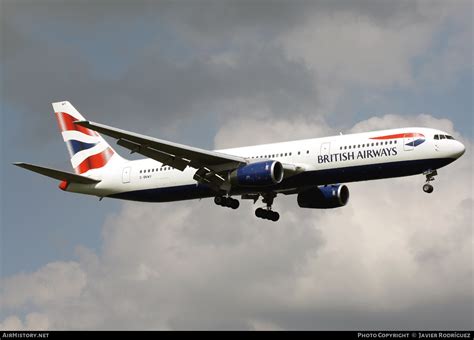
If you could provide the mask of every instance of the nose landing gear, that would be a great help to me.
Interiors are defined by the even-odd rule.
[[[435,178],[433,177],[437,176],[437,171],[435,170],[428,170],[423,173],[426,177],[426,182],[423,186],[423,191],[426,193],[431,193],[434,191],[434,187],[429,183],[435,180]]]
[[[434,187],[430,184],[427,183],[423,185],[423,191],[427,193],[432,193],[434,191]]]

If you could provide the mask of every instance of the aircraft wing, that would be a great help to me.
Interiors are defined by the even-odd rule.
[[[218,187],[226,181],[218,172],[234,169],[247,163],[245,158],[202,149],[159,139],[136,133],[89,121],[76,121],[75,124],[85,127],[111,137],[117,139],[117,144],[130,150],[141,154],[145,156],[182,171],[188,166],[197,169],[194,179],[200,182]]]
[[[43,175],[49,177],[59,180],[64,180],[72,183],[91,184],[99,183],[101,181],[92,178],[72,173],[54,169],[40,166],[27,163],[18,162],[13,164],[20,167]]]

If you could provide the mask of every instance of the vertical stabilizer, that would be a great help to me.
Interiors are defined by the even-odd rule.
[[[67,146],[71,159],[72,166],[77,174],[82,174],[94,169],[99,169],[105,167],[112,159],[122,159],[108,143],[95,131],[74,124],[75,121],[86,120],[68,101],[57,102],[52,104],[63,139]]]

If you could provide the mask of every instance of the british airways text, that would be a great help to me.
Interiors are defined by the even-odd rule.
[[[396,156],[398,152],[395,146],[391,148],[386,148],[375,150],[368,150],[354,151],[338,153],[327,155],[318,155],[318,164],[325,163],[338,162],[351,160],[358,159],[363,159],[381,157],[392,156]]]

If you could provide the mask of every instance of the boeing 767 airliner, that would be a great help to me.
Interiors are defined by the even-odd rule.
[[[303,208],[323,209],[341,207],[347,204],[350,190],[343,183],[422,174],[427,177],[422,189],[427,193],[434,192],[431,183],[437,174],[437,169],[446,166],[465,153],[464,145],[445,132],[429,128],[412,127],[269,144],[211,151],[154,138],[86,120],[68,101],[52,103],[63,139],[66,143],[75,173],[24,163],[13,163],[21,167],[61,181],[58,187],[65,191],[97,196],[101,199],[106,197],[145,202],[165,202],[213,197],[217,205],[234,209],[239,208],[239,201],[231,196],[238,196],[242,199],[251,199],[256,203],[261,196],[264,206],[256,209],[255,216],[276,222],[280,215],[271,208],[277,194],[297,195],[298,205]],[[147,158],[131,161],[123,158],[99,135],[104,134],[117,140],[118,145]]]

